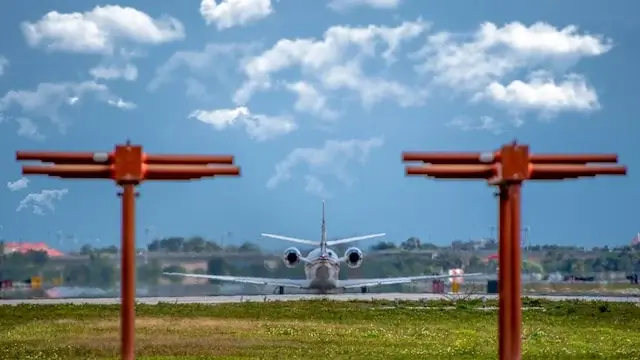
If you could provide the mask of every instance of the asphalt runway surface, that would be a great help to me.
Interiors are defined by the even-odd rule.
[[[382,293],[378,294],[372,293],[363,294],[359,293],[352,294],[339,294],[323,295],[305,294],[285,295],[215,296],[179,297],[136,297],[136,302],[146,304],[170,303],[175,304],[214,304],[249,302],[282,301],[291,301],[320,299],[339,300],[343,301],[356,300],[367,301],[376,300],[423,301],[461,298],[472,299],[497,299],[497,295],[479,294],[472,295],[452,294],[447,295],[428,293],[415,294],[405,293]],[[42,299],[0,300],[0,305],[32,304],[36,305],[55,304],[99,304],[104,305],[121,303],[119,298],[68,298],[66,299]],[[631,302],[640,303],[640,297],[634,296],[566,296],[544,295],[530,295],[526,297],[558,301],[570,300],[617,302]]]

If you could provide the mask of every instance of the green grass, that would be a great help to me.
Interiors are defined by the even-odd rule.
[[[305,359],[328,355],[332,359],[470,359],[497,359],[497,311],[483,309],[480,301],[458,302],[453,309],[447,301],[422,303],[400,302],[337,302],[317,301],[253,303],[214,305],[183,304],[137,305],[137,359]],[[522,305],[535,308],[523,312],[523,359],[627,359],[640,358],[640,350],[637,346],[637,335],[640,330],[640,307],[635,304],[609,303],[553,302],[526,299]],[[119,307],[107,305],[21,305],[17,306],[0,306],[0,359],[55,359],[66,360],[117,359],[119,348]],[[496,306],[489,301],[486,306]]]

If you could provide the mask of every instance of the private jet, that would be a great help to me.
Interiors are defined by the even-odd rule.
[[[316,246],[305,258],[296,247],[291,247],[285,250],[282,257],[285,267],[294,268],[300,263],[304,263],[305,279],[266,278],[256,277],[243,277],[220,275],[210,275],[163,272],[164,275],[207,279],[230,282],[260,285],[275,286],[280,294],[284,294],[285,288],[294,288],[307,290],[313,293],[325,294],[360,288],[362,293],[367,293],[370,287],[408,283],[416,281],[461,277],[477,276],[482,274],[446,275],[426,275],[402,277],[357,279],[339,280],[340,265],[344,263],[350,268],[359,268],[363,261],[363,253],[358,247],[349,247],[341,258],[330,247],[337,245],[385,236],[385,233],[374,234],[333,240],[327,240],[325,213],[325,202],[322,201],[322,213],[321,236],[320,241],[315,241],[265,233],[261,236],[302,244]]]

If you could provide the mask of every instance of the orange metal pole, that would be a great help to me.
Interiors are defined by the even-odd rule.
[[[135,360],[135,195],[135,183],[126,183],[121,185],[123,189],[122,196],[122,212],[121,277],[121,360]]]
[[[121,360],[135,360],[135,211],[136,185],[145,180],[188,180],[205,177],[222,176],[240,176],[240,168],[233,165],[235,158],[231,155],[146,155],[140,145],[131,145],[128,140],[126,145],[116,145],[115,152],[48,152],[38,151],[26,152],[20,151],[16,152],[16,160],[36,160],[50,164],[38,166],[23,166],[22,171],[24,175],[46,175],[67,178],[112,178],[123,188],[121,194],[122,200],[121,287],[120,329],[121,341]],[[213,164],[233,166],[208,166]]]
[[[509,203],[510,221],[510,239],[511,245],[509,257],[511,258],[512,272],[510,295],[511,303],[508,308],[511,312],[508,318],[511,320],[510,328],[511,336],[510,353],[507,359],[512,360],[520,360],[521,354],[521,324],[522,320],[521,309],[521,269],[522,267],[521,256],[521,191],[522,183],[517,182],[509,185],[510,205]]]
[[[557,154],[529,155],[529,146],[513,143],[502,147],[500,151],[486,153],[402,152],[403,161],[420,161],[426,165],[420,166],[405,166],[405,174],[448,179],[471,179],[486,178],[491,185],[497,185],[499,190],[499,268],[498,276],[499,286],[499,359],[504,360],[521,360],[521,329],[522,325],[521,282],[522,259],[520,238],[521,218],[521,190],[524,180],[557,180],[604,175],[626,175],[628,169],[624,166],[612,166],[592,165],[588,163],[617,163],[619,157],[615,154]]]
[[[499,340],[499,360],[508,360],[509,349],[512,333],[510,328],[511,324],[511,314],[510,306],[512,302],[511,297],[512,294],[511,289],[511,276],[513,272],[511,260],[511,243],[509,240],[511,233],[509,185],[499,185],[499,246],[498,250],[499,260],[498,282],[499,288],[499,318],[498,322]]]

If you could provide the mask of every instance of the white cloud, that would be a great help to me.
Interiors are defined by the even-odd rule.
[[[429,36],[425,47],[414,55],[418,58],[425,57],[424,63],[417,67],[419,72],[432,74],[436,83],[459,89],[467,89],[476,90],[501,79],[519,69],[526,69],[554,61],[574,62],[583,57],[591,57],[604,54],[612,48],[611,40],[595,35],[579,34],[576,26],[568,26],[562,29],[558,29],[548,24],[539,22],[529,26],[515,22],[499,27],[492,23],[485,23],[473,34],[457,34],[442,32]]]
[[[138,71],[137,67],[131,64],[127,64],[123,67],[113,66],[102,66],[104,65],[97,66],[89,70],[90,75],[97,79],[113,80],[121,78],[128,81],[133,81],[137,79],[138,75]]]
[[[448,126],[457,128],[463,131],[485,131],[490,132],[495,134],[499,134],[503,132],[504,124],[501,123],[494,118],[489,116],[482,116],[478,119],[474,119],[464,116],[459,116],[447,123]]]
[[[536,72],[531,75],[529,81],[525,82],[518,80],[512,82],[505,86],[497,82],[493,82],[486,87],[483,92],[477,93],[473,99],[478,100],[485,99],[512,110],[540,110],[545,113],[552,114],[563,111],[581,111],[586,112],[596,110],[600,107],[597,94],[594,89],[590,87],[582,76],[575,74],[568,74],[563,81],[558,83],[545,72]]]
[[[29,115],[45,117],[62,126],[62,121],[59,116],[59,109],[63,106],[75,106],[83,99],[87,97],[92,97],[101,102],[118,101],[118,97],[112,94],[106,85],[97,83],[92,81],[84,81],[86,82],[76,83],[69,82],[63,83],[39,83],[35,90],[12,90],[6,93],[0,100],[0,111],[4,111],[15,105],[19,106],[23,112]]]
[[[344,65],[334,66],[326,72],[323,80],[325,88],[332,90],[347,89],[354,91],[359,96],[363,107],[368,108],[381,101],[386,100],[392,100],[402,107],[418,106],[423,104],[427,95],[426,89],[415,88],[411,88],[394,81],[390,81],[377,77],[368,77],[363,74],[361,68],[356,64],[352,62]]]
[[[25,137],[34,140],[42,140],[46,137],[42,134],[41,134],[37,125],[31,119],[23,117],[15,119],[19,126],[18,128],[17,135]]]
[[[150,82],[147,87],[149,91],[155,91],[163,84],[171,80],[172,75],[179,70],[183,68],[187,69],[190,73],[200,76],[208,76],[213,75],[218,81],[229,83],[229,74],[237,71],[237,65],[236,58],[244,56],[255,49],[256,45],[252,43],[246,44],[240,44],[231,43],[227,44],[208,44],[200,51],[180,51],[176,52],[164,63],[155,69],[155,76]]]
[[[209,111],[201,110],[197,110],[191,113],[187,118],[192,118],[212,126],[219,131],[235,126],[243,127],[249,137],[258,141],[262,141],[272,139],[276,137],[290,133],[297,129],[297,124],[289,116],[269,116],[261,114],[252,114],[247,107],[239,107],[232,109],[222,109]]]
[[[328,192],[325,185],[317,176],[307,175],[304,177],[305,181],[305,192],[307,192],[323,198],[327,198],[331,197],[331,193]]]
[[[24,189],[28,187],[29,179],[25,177],[24,177],[12,182],[8,182],[7,185],[10,191],[18,191]]]
[[[207,90],[206,86],[199,81],[193,78],[188,78],[184,80],[186,88],[186,95],[193,98],[200,100],[206,101],[212,98],[209,94]]]
[[[4,75],[5,71],[5,69],[9,66],[9,62],[7,58],[3,56],[0,56],[0,76]]]
[[[367,58],[376,58],[376,47],[381,43],[387,47],[380,55],[389,65],[395,61],[395,54],[402,43],[417,37],[426,30],[427,25],[419,19],[412,22],[404,22],[396,27],[378,26],[370,25],[366,27],[353,28],[346,26],[334,26],[325,31],[323,40],[307,39],[281,39],[270,49],[246,61],[243,69],[247,79],[234,96],[235,104],[246,104],[256,91],[265,90],[272,88],[271,75],[292,67],[299,67],[303,77],[312,77],[323,86],[334,90],[345,89],[357,92],[363,100],[371,101],[384,98],[391,90],[391,98],[397,98],[392,92],[412,92],[408,87],[394,81],[378,79],[372,80],[361,71],[362,62]],[[327,75],[333,73],[332,82],[327,82]],[[371,89],[372,85],[378,89]],[[346,62],[349,66],[345,67]],[[349,72],[344,71],[348,68]]]
[[[28,44],[33,47],[43,47],[49,50],[82,53],[112,54],[116,48],[118,42],[154,45],[184,39],[184,27],[177,19],[166,16],[155,19],[145,13],[133,8],[114,5],[96,6],[93,10],[87,12],[61,13],[52,11],[44,15],[41,19],[34,23],[26,22],[21,23],[22,31]]]
[[[344,11],[352,8],[359,7],[370,7],[376,9],[395,9],[399,7],[403,0],[331,0],[327,6],[332,9],[336,11]]]
[[[107,103],[112,106],[122,109],[127,110],[129,110],[137,108],[136,104],[132,102],[124,101],[125,100],[118,98],[120,99],[114,100],[108,100]]]
[[[375,137],[365,140],[356,139],[341,141],[327,140],[321,148],[296,148],[283,160],[276,164],[274,173],[267,182],[266,186],[272,189],[292,178],[294,169],[299,166],[304,166],[308,168],[305,174],[306,190],[316,193],[320,190],[326,192],[324,184],[320,179],[321,176],[333,177],[347,186],[353,184],[356,180],[349,169],[353,168],[353,162],[362,164],[366,163],[371,151],[382,146],[384,142],[383,137]]]
[[[339,113],[333,110],[328,107],[326,97],[322,94],[312,85],[306,82],[300,81],[293,83],[286,83],[285,86],[288,90],[296,94],[297,98],[294,107],[297,111],[309,113],[325,119],[335,119]]]
[[[44,215],[46,210],[52,213],[55,211],[54,203],[61,200],[68,192],[68,189],[46,189],[36,193],[31,193],[21,200],[16,210],[19,211],[30,208],[35,215]]]
[[[200,13],[207,24],[215,24],[218,30],[226,29],[237,26],[243,26],[265,18],[274,12],[270,0],[223,0],[219,1],[213,0],[202,0],[200,6]]]

